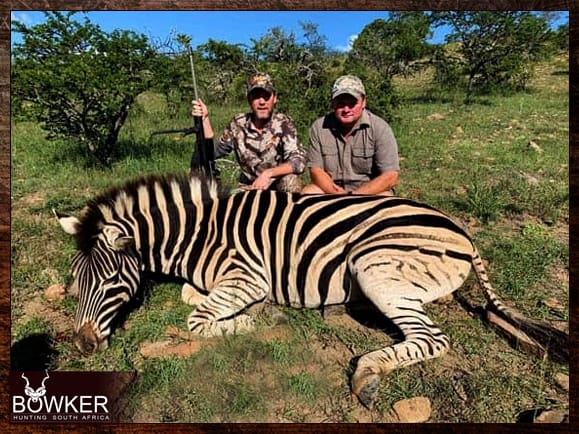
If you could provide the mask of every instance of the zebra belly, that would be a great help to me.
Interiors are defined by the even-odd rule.
[[[379,251],[375,251],[370,255],[364,255],[359,257],[353,266],[353,272],[362,282],[363,286],[377,288],[384,297],[395,299],[406,297],[418,298],[422,303],[428,303],[452,292],[460,287],[466,279],[471,268],[471,263],[464,259],[454,258],[444,254],[436,255],[429,255],[421,254],[415,251],[404,251],[386,248]]]
[[[349,301],[354,295],[360,293],[352,289],[358,287],[347,270],[347,262],[343,261],[337,268],[331,269],[326,268],[325,271],[320,273],[316,272],[316,267],[312,266],[308,267],[303,273],[290,273],[292,279],[289,280],[287,286],[280,285],[268,295],[268,300],[273,303],[295,307],[310,308],[318,308],[322,306],[329,305],[343,304]]]

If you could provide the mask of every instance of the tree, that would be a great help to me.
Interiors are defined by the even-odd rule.
[[[157,55],[149,45],[146,37],[129,31],[116,30],[107,34],[86,18],[82,23],[75,20],[75,13],[46,12],[46,22],[30,27],[18,22],[13,23],[13,30],[23,35],[23,42],[14,46],[12,62],[12,93],[15,98],[32,104],[33,113],[50,138],[71,138],[82,143],[98,163],[107,166],[111,164],[119,133],[127,118],[131,105],[139,94],[148,88],[153,80]]]
[[[567,23],[559,26],[556,30],[552,32],[551,39],[553,48],[555,52],[569,52],[569,24]]]
[[[249,71],[261,71],[269,73],[272,77],[279,95],[278,109],[294,117],[300,135],[304,136],[312,122],[326,111],[329,105],[329,92],[332,78],[328,72],[327,65],[329,64],[325,38],[318,33],[317,25],[312,23],[300,23],[304,37],[300,41],[294,32],[286,32],[278,27],[271,29],[261,38],[252,40],[252,45],[248,50],[247,54],[250,67]]]
[[[545,56],[548,51],[549,28],[547,17],[523,11],[488,12],[484,11],[478,12],[432,12],[432,18],[434,26],[449,25],[452,30],[446,37],[446,42],[453,49],[438,51],[435,64],[437,70],[436,75],[440,83],[455,86],[465,86],[467,103],[472,97],[477,92],[483,93],[495,90],[511,91],[525,89],[531,74],[533,62]]]
[[[204,76],[207,81],[207,87],[211,89],[210,100],[228,103],[236,99],[236,95],[234,83],[240,74],[244,74],[248,67],[244,51],[240,46],[221,41],[209,39],[207,43],[201,45],[196,49],[200,53],[200,57],[204,62]]]
[[[426,41],[431,36],[429,18],[422,12],[391,12],[388,20],[378,19],[366,26],[355,41],[349,56],[350,61],[365,65],[369,68],[374,69],[379,74],[391,78],[397,75],[408,75],[415,71],[421,64],[416,62],[429,53],[429,46]]]
[[[362,31],[354,43],[345,65],[345,71],[359,76],[364,81],[368,96],[368,106],[379,115],[389,120],[393,118],[392,110],[399,103],[393,84],[393,78],[397,75],[407,76],[416,72],[425,64],[422,60],[431,51],[427,41],[430,36],[430,25],[428,17],[422,12],[392,12],[388,20],[378,19],[367,25]]]

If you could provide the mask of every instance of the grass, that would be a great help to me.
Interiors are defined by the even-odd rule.
[[[114,333],[109,350],[87,358],[76,351],[70,337],[76,300],[47,301],[42,294],[49,285],[69,282],[69,264],[75,248],[69,237],[61,232],[52,215],[52,208],[75,214],[99,191],[138,175],[187,170],[194,138],[175,135],[149,136],[152,130],[189,127],[188,106],[171,115],[159,95],[143,94],[122,133],[117,162],[107,171],[85,164],[81,150],[62,141],[47,141],[38,125],[30,122],[12,123],[12,170],[11,339],[14,344],[36,335],[49,335],[57,352],[55,367],[61,370],[138,370],[138,379],[130,393],[127,420],[149,422],[347,422],[367,421],[358,404],[350,400],[348,384],[350,358],[392,343],[390,332],[381,322],[365,328],[347,316],[282,308],[288,323],[272,327],[265,319],[256,332],[241,336],[216,338],[188,357],[145,358],[140,352],[141,344],[166,340],[168,327],[186,330],[186,319],[192,308],[181,303],[179,285],[160,282],[144,295],[141,306],[128,314],[126,323]],[[548,320],[568,321],[569,286],[568,75],[556,73],[567,64],[563,58],[540,67],[532,91],[507,97],[493,96],[479,99],[465,107],[461,95],[448,95],[429,88],[426,75],[397,81],[403,103],[393,126],[402,160],[399,195],[425,201],[454,215],[474,236],[497,292],[527,315]],[[449,337],[453,347],[445,357],[396,371],[383,379],[372,421],[386,421],[395,401],[424,395],[432,400],[432,422],[512,422],[525,410],[544,407],[566,407],[568,397],[555,387],[553,377],[566,368],[534,359],[512,348],[479,320],[470,316],[456,303],[426,306],[431,317]],[[211,108],[214,130],[222,129],[231,116],[246,107]],[[475,305],[483,303],[482,295],[470,278],[459,293]],[[234,185],[237,173],[231,159],[218,162],[225,184]],[[543,302],[554,297],[563,308],[554,310]]]

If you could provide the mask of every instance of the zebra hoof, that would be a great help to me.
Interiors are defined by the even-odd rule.
[[[357,397],[361,404],[370,410],[372,409],[376,400],[379,388],[381,378],[378,374],[371,372],[366,372],[359,376],[357,371],[352,381],[352,389],[354,394]]]

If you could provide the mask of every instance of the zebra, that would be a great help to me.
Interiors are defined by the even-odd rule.
[[[371,408],[376,400],[380,379],[394,369],[441,356],[450,349],[449,339],[428,316],[423,306],[458,289],[473,269],[488,303],[496,312],[552,350],[563,360],[568,358],[568,335],[538,321],[526,318],[500,300],[491,285],[481,258],[469,234],[447,215],[429,205],[406,198],[363,195],[306,195],[256,190],[224,194],[215,181],[194,174],[189,176],[170,174],[138,178],[97,195],[81,211],[80,218],[54,211],[63,231],[75,236],[78,250],[72,260],[70,290],[79,297],[74,326],[74,342],[83,353],[106,349],[112,330],[112,322],[122,306],[136,296],[143,272],[153,272],[182,279],[202,296],[187,319],[188,330],[202,336],[215,336],[252,330],[254,323],[246,308],[260,302],[294,307],[315,308],[367,299],[402,332],[403,340],[360,356],[350,380],[351,391],[365,407]]]

